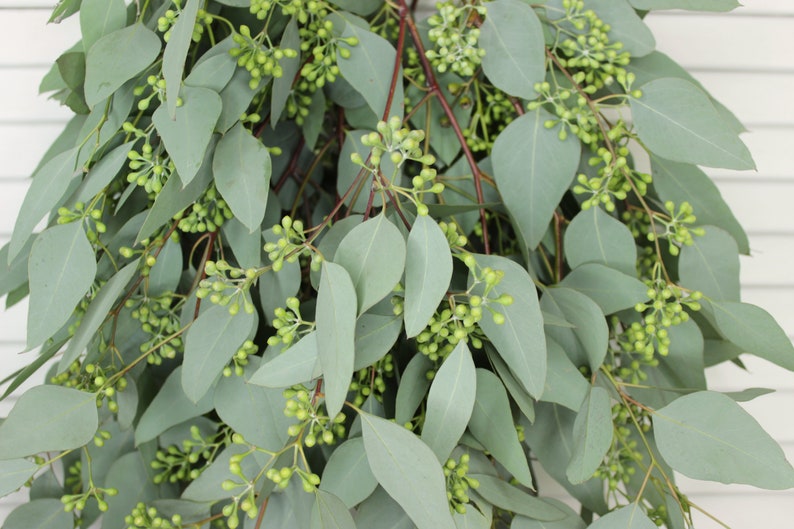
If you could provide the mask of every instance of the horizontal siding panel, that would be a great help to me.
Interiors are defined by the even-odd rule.
[[[2,182],[2,193],[0,196],[0,226],[0,236],[8,237],[13,227],[28,188],[30,184],[30,180],[17,179]]]
[[[719,182],[718,186],[724,199],[731,208],[738,220],[750,234],[794,234],[794,207],[790,204],[794,196],[794,181],[777,181],[760,184],[754,182],[726,180]]]
[[[688,69],[744,71],[794,70],[794,54],[758,53],[758,49],[777,50],[794,50],[794,34],[791,30],[791,21],[784,18],[762,18],[742,16],[738,12],[730,16],[690,17],[669,17],[652,15],[646,18],[646,22],[656,37],[657,48]]]
[[[5,309],[5,296],[0,299],[0,336],[3,342],[23,345],[26,340],[26,319],[28,302],[26,298],[9,309]],[[5,376],[5,369],[3,365],[3,370],[0,374],[0,379]]]
[[[742,360],[746,369],[741,368],[730,362],[724,363],[708,368],[707,372],[707,378],[710,389],[723,392],[740,391],[752,387],[764,387],[784,392],[794,392],[794,379],[791,372],[768,361],[751,355],[743,355]]]
[[[794,263],[794,235],[753,235],[750,240],[751,256],[741,256],[741,281],[744,286],[794,286],[794,276],[791,272],[791,263]]]
[[[693,74],[713,96],[733,111],[742,122],[751,130],[761,125],[772,126],[794,126],[794,99],[787,95],[794,93],[794,74],[788,73],[743,73],[693,72]]]
[[[47,24],[50,15],[49,10],[13,10],[0,12],[0,66],[15,65],[50,65],[67,49],[73,45],[80,38],[79,21],[78,17],[72,17],[60,24]],[[25,50],[24,54],[19,52]]]
[[[32,124],[4,125],[0,124],[0,157],[3,161],[0,171],[0,182],[4,179],[16,179],[30,176],[48,148],[63,130],[65,125],[59,124]]]
[[[46,122],[65,122],[74,114],[67,108],[62,106],[56,101],[47,99],[47,97],[38,95],[38,87],[48,68],[44,67],[29,68],[17,67],[10,67],[2,70],[2,75],[7,79],[13,79],[14,81],[0,84],[0,124],[8,124]]]
[[[739,171],[717,168],[704,168],[705,172],[717,180],[728,179],[758,180],[763,179],[784,179],[794,180],[794,137],[794,126],[788,127],[768,127],[758,126],[751,129],[748,133],[742,134],[741,138],[747,146],[755,159],[757,167],[757,172]],[[794,114],[788,117],[794,122]]]

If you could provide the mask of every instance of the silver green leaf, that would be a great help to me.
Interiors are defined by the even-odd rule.
[[[118,489],[118,495],[111,497],[106,497],[109,505],[108,512],[102,516],[102,529],[126,529],[127,525],[124,519],[132,510],[138,502],[148,503],[159,496],[157,486],[153,483],[150,473],[151,469],[149,462],[140,451],[134,451],[122,456],[114,462],[107,474],[106,481]]]
[[[352,37],[358,38],[358,43],[352,47],[342,40],[339,41],[338,50],[345,49],[349,50],[349,58],[344,58],[337,50],[337,62],[341,74],[365,100],[370,108],[379,118],[393,116],[402,117],[404,104],[403,87],[401,82],[397,82],[390,102],[389,96],[397,55],[393,46],[385,39],[370,31],[368,27],[363,28],[352,22],[347,22],[341,37],[346,39]],[[401,68],[397,74],[399,79],[403,78]]]
[[[76,159],[79,149],[75,148],[60,153],[46,163],[34,173],[31,183],[20,208],[20,212],[15,222],[9,246],[7,262],[10,264],[19,254],[24,247],[35,227],[49,211],[53,209],[62,199],[72,181],[80,172],[76,165]]]
[[[70,200],[66,203],[81,201],[79,202],[88,202],[92,199],[106,187],[119,172],[128,160],[128,154],[137,141],[130,141],[119,146],[103,156],[90,170],[83,181],[71,197],[75,200]]]
[[[163,52],[162,71],[164,80],[166,84],[166,105],[168,113],[171,119],[175,119],[179,93],[188,52],[191,44],[198,11],[201,4],[200,0],[187,0],[180,12],[176,22],[170,30],[170,36]]]
[[[404,272],[406,259],[406,244],[400,231],[383,213],[376,217],[369,219],[352,229],[341,241],[334,255],[333,261],[344,268],[349,274],[355,288],[359,315],[388,295],[400,280]]]
[[[624,309],[630,308],[648,299],[647,294],[648,287],[639,279],[598,263],[585,263],[575,268],[560,282],[561,286],[573,289],[586,295],[598,304],[604,314],[609,315]]]
[[[98,416],[96,404],[96,395],[64,387],[49,385],[40,385],[32,388],[22,394],[4,422],[0,426],[0,459],[4,460],[15,459],[48,451],[59,451],[77,448],[91,441],[98,427]]]
[[[395,419],[398,424],[404,424],[412,418],[420,404],[423,400],[431,382],[427,375],[429,371],[433,368],[432,362],[424,355],[420,354],[416,354],[409,362],[401,374],[400,383],[397,391],[395,407]]]
[[[59,365],[59,372],[66,371],[72,362],[80,355],[106,319],[111,309],[137,270],[138,262],[137,258],[111,277],[102,287],[92,301],[82,318],[80,324],[62,356]]]
[[[695,236],[692,245],[681,248],[678,264],[679,279],[682,285],[688,289],[701,291],[705,296],[717,300],[738,302],[740,298],[740,287],[739,280],[740,265],[737,243],[730,234],[714,226],[704,226],[705,234],[701,236]]]
[[[432,450],[410,431],[399,425],[385,419],[364,413],[360,413],[365,451],[372,472],[380,484],[403,509],[419,529],[455,529],[455,525],[449,510],[444,474],[441,466]]]
[[[503,279],[491,290],[490,297],[498,297],[505,293],[513,297],[513,303],[506,306],[495,303],[490,304],[489,308],[504,315],[504,324],[496,324],[487,310],[479,325],[527,392],[536,398],[541,395],[545,384],[546,370],[546,345],[543,330],[543,320],[534,283],[525,269],[509,259],[499,256],[475,255],[478,266],[487,267],[504,272]],[[485,285],[480,284],[475,287],[474,293],[480,294]],[[470,273],[469,282],[474,281]]]
[[[587,9],[591,9],[596,12],[601,20],[610,26],[609,36],[612,42],[620,42],[624,45],[621,51],[629,52],[633,58],[644,56],[654,51],[656,43],[652,32],[639,16],[627,0],[588,0]]]
[[[268,197],[272,168],[270,155],[266,147],[247,130],[242,124],[238,123],[222,137],[217,146],[213,160],[213,170],[216,186],[236,217],[241,222],[252,232],[258,230],[264,218]]]
[[[210,391],[197,403],[192,402],[185,394],[182,388],[182,366],[178,366],[171,373],[162,385],[157,394],[143,413],[136,427],[135,436],[136,446],[155,438],[169,428],[184,421],[203,415],[213,409],[213,395]]]
[[[461,341],[444,361],[434,378],[428,395],[424,426],[421,435],[422,440],[433,450],[441,464],[445,463],[466,429],[472,414],[475,401],[475,391],[477,380],[477,375],[473,359],[465,341]]]
[[[710,391],[702,391],[678,398],[667,406],[653,413],[654,435],[659,451],[666,462],[674,469],[691,478],[726,483],[744,483],[762,488],[780,490],[794,487],[794,470],[780,447],[747,412],[728,396]]]
[[[566,470],[566,474],[570,482],[574,484],[582,483],[590,479],[601,464],[612,443],[613,431],[611,403],[609,395],[605,389],[593,385],[585,398],[574,422],[573,429],[573,437],[575,442],[571,459]]]
[[[541,400],[560,404],[574,411],[579,410],[584,399],[588,393],[589,385],[578,369],[569,358],[561,346],[554,339],[547,338],[548,350],[548,373],[544,392],[541,396]]]
[[[712,300],[704,304],[704,308],[712,314],[717,329],[725,338],[745,351],[765,359],[789,370],[794,371],[794,345],[780,326],[770,314],[760,307],[748,303],[716,301]]]
[[[111,96],[126,82],[140,73],[155,61],[161,50],[161,40],[156,34],[141,23],[136,23],[103,36],[92,45],[86,55],[85,101],[91,107]]]
[[[11,459],[9,460],[0,461],[0,497],[5,496],[23,486],[33,475],[39,469],[38,465],[26,459]]]
[[[532,8],[527,4],[518,0],[497,0],[486,4],[487,14],[481,28],[479,43],[480,48],[486,51],[482,61],[482,67],[485,74],[496,87],[511,95],[525,99],[534,99],[536,95],[533,86],[545,80],[546,60],[543,32],[539,19]]]
[[[534,486],[528,463],[515,429],[507,392],[498,377],[490,371],[479,368],[476,371],[476,384],[475,403],[469,424],[469,431],[493,456],[500,463],[523,485],[531,488]]]
[[[310,529],[356,529],[356,526],[348,507],[337,497],[331,493],[320,489],[315,492],[315,502],[312,511],[310,522]]]
[[[364,449],[363,438],[354,436],[346,441],[334,450],[327,462],[322,475],[322,479],[319,488],[324,491],[332,493],[342,501],[348,508],[352,508],[362,502],[374,492],[378,484],[369,466]]]
[[[389,316],[369,313],[364,313],[357,319],[355,333],[355,356],[354,369],[358,370],[371,365],[381,359],[389,352],[396,342],[402,329],[402,319],[398,316],[393,315]]]
[[[358,508],[358,512],[356,518],[356,524],[358,529],[415,529],[415,526],[405,512],[395,500],[391,498],[388,494],[382,487],[378,487],[372,495],[362,502]]]
[[[559,316],[573,324],[574,328],[550,326],[546,328],[546,332],[565,349],[575,364],[580,365],[587,363],[593,371],[598,371],[606,356],[609,338],[609,331],[604,314],[596,303],[587,296],[569,288],[560,287],[546,289],[540,303],[541,308],[545,311]]]
[[[323,374],[325,401],[328,415],[333,418],[342,410],[348,391],[354,368],[355,350],[355,332],[357,297],[353,282],[345,269],[338,264],[326,261],[323,266],[317,298],[316,318],[317,336],[317,343],[322,345],[319,349],[319,359]]]
[[[37,499],[21,505],[9,513],[3,524],[3,529],[73,529],[73,515],[65,511],[63,503],[58,499],[46,498],[44,499]]]
[[[37,237],[32,246],[28,265],[30,290],[30,300],[27,327],[27,349],[40,345],[49,338],[68,321],[77,305],[92,285],[96,274],[97,266],[94,251],[85,234],[81,221],[50,227]]]
[[[271,122],[274,129],[278,122],[286,105],[287,101],[292,90],[292,86],[296,75],[299,71],[301,66],[300,48],[301,40],[296,18],[291,18],[283,32],[279,47],[282,49],[292,49],[299,53],[294,57],[285,57],[279,61],[283,73],[281,77],[275,78],[273,82],[271,100]]]
[[[126,27],[127,21],[127,10],[124,0],[82,0],[79,14],[83,48],[85,52],[89,51],[92,45],[103,36]]]
[[[585,263],[599,263],[632,276],[636,274],[636,261],[637,253],[636,244],[630,230],[621,222],[597,207],[593,207],[577,213],[565,231],[564,240],[565,255],[571,268],[575,268]]]
[[[428,216],[418,216],[414,222],[408,237],[405,272],[405,289],[404,318],[407,338],[411,338],[417,335],[425,328],[447,292],[453,269],[452,258],[446,237],[436,222]]]
[[[755,164],[746,146],[724,121],[705,93],[692,83],[676,78],[661,78],[642,85],[642,97],[630,99],[632,115],[639,137],[650,151],[671,160],[709,166],[742,170],[755,168]]]
[[[187,332],[181,380],[184,393],[194,404],[200,401],[204,396],[240,347],[249,336],[256,324],[256,316],[243,310],[232,316],[228,306],[214,305],[198,316]]]
[[[508,511],[537,520],[546,521],[553,521],[563,519],[566,515],[562,510],[540,498],[534,497],[520,489],[495,476],[474,473],[470,475],[479,481],[480,486],[476,489],[476,493],[495,506]]]
[[[546,128],[543,123],[556,117],[541,108],[522,116],[511,122],[497,138],[493,146],[492,157],[497,187],[527,250],[535,250],[543,237],[557,205],[575,177],[580,157],[580,142],[572,135],[562,142],[555,130]]]
[[[180,181],[184,187],[191,182],[201,167],[221,110],[221,99],[217,93],[207,88],[185,86],[182,91],[183,104],[177,108],[175,118],[170,116],[166,107],[161,105],[153,114],[152,121],[162,139],[173,162]]]
[[[635,504],[619,508],[603,516],[590,525],[588,529],[653,529],[657,527],[647,516],[644,512],[642,508]]]
[[[535,520],[519,515],[514,518],[512,523],[510,529],[586,529],[586,524],[577,513],[562,501],[551,498],[544,498],[544,501],[553,505],[564,513],[565,517],[561,520],[549,521],[545,521]]]
[[[321,375],[318,357],[319,353],[316,330],[306,335],[287,349],[265,363],[248,380],[252,384],[273,388],[285,388],[297,384],[309,381]]]

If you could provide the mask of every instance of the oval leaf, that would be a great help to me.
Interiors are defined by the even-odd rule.
[[[319,353],[317,341],[317,331],[310,333],[281,353],[261,366],[251,377],[248,381],[252,384],[273,388],[286,388],[293,385],[309,381],[319,376],[321,372],[318,363],[318,357]]]
[[[645,514],[641,508],[635,504],[633,504],[617,509],[603,516],[590,525],[588,529],[653,529],[657,527]]]
[[[596,302],[606,316],[624,309],[631,308],[636,304],[647,300],[647,286],[635,277],[597,263],[586,263],[576,268],[569,273],[559,285],[570,288],[586,295]]]
[[[562,519],[566,516],[564,512],[542,499],[534,497],[516,487],[497,477],[484,474],[471,474],[480,482],[480,486],[476,489],[476,493],[495,506],[508,511],[537,520],[546,521],[553,521]]]
[[[714,226],[705,226],[705,235],[694,237],[692,246],[682,246],[678,262],[679,278],[682,285],[689,289],[701,291],[705,296],[717,300],[738,302],[740,298],[740,264],[737,243],[730,234]]]
[[[551,114],[540,108],[516,119],[498,136],[494,144],[492,153],[494,177],[505,205],[513,219],[527,250],[535,250],[546,231],[555,209],[574,178],[579,164],[580,152],[580,142],[572,135],[562,142],[558,137],[557,131],[544,127],[546,121],[555,118]]]
[[[532,86],[545,79],[546,68],[545,64],[546,58],[542,27],[535,12],[529,5],[518,0],[497,0],[486,4],[487,13],[481,28],[479,45],[486,53],[482,60],[483,71],[495,86],[511,95],[526,99],[532,99],[537,96]]]
[[[576,268],[585,263],[599,263],[632,276],[636,274],[636,261],[637,253],[635,240],[630,231],[624,224],[597,207],[593,207],[577,214],[566,229],[564,239],[565,255],[571,268]]]
[[[136,23],[103,36],[88,50],[86,57],[86,77],[84,90],[86,103],[91,107],[107,98],[119,89],[123,84],[137,75],[154,62],[161,50],[161,40],[156,34],[141,23]]]
[[[455,524],[450,513],[446,493],[446,485],[442,468],[432,450],[411,432],[403,427],[385,419],[364,413],[360,413],[365,451],[372,472],[380,484],[403,509],[419,529],[455,529]]]
[[[10,493],[15,491],[25,484],[33,475],[39,469],[38,465],[26,459],[12,459],[5,461],[0,461],[0,497],[6,496]]]
[[[405,266],[406,254],[405,240],[399,230],[385,215],[381,214],[360,224],[351,230],[341,241],[334,255],[333,261],[346,269],[354,284],[358,302],[358,314],[362,313],[389,294],[402,277]]]
[[[557,287],[546,290],[541,301],[541,306],[544,311],[560,316],[574,325],[573,329],[563,327],[549,326],[545,331],[560,344],[571,357],[572,361],[579,366],[586,361],[593,371],[598,370],[606,357],[609,338],[609,330],[603,313],[597,304],[587,296],[569,288]]]
[[[320,489],[332,493],[342,501],[348,508],[352,508],[362,502],[374,492],[378,484],[368,464],[362,437],[355,437],[346,441],[333,451],[323,471]]]
[[[477,368],[476,373],[476,394],[475,403],[469,424],[469,429],[472,435],[522,484],[528,487],[533,487],[533,481],[526,458],[514,426],[510,405],[506,391],[498,377],[488,370]]]
[[[737,135],[724,122],[706,94],[692,83],[676,78],[662,78],[642,85],[642,97],[630,99],[631,111],[639,137],[652,152],[670,160],[708,166],[742,170],[756,168],[747,148]]]
[[[474,405],[477,376],[475,366],[465,341],[461,341],[444,361],[434,378],[428,395],[425,421],[422,431],[421,438],[434,452],[442,465],[446,462],[468,425]]]
[[[174,119],[176,115],[177,103],[187,56],[191,43],[200,4],[200,0],[187,0],[178,17],[177,21],[170,30],[170,36],[163,52],[162,72],[166,87],[166,103],[169,116]]]
[[[180,181],[184,187],[192,181],[201,167],[211,140],[213,131],[221,110],[221,99],[217,93],[207,88],[185,86],[182,92],[183,104],[176,109],[175,119],[170,116],[166,107],[161,105],[153,114],[152,120],[167,149],[168,153],[173,161]]]
[[[566,470],[566,474],[570,482],[574,484],[582,483],[591,478],[602,462],[612,443],[613,433],[612,414],[610,398],[606,390],[600,387],[592,387],[582,404],[573,425],[573,436],[575,442],[571,459]]]
[[[217,188],[229,205],[236,218],[253,232],[258,229],[264,218],[267,203],[272,166],[268,149],[248,131],[242,124],[238,123],[218,142],[213,160],[213,171]]]
[[[381,359],[389,352],[396,342],[402,329],[402,319],[398,316],[387,316],[376,314],[364,313],[357,319],[355,333],[355,356],[354,369],[358,370],[371,365]]]
[[[794,486],[794,470],[780,447],[745,410],[729,397],[716,392],[702,391],[681,397],[653,414],[654,435],[660,454],[672,468],[691,478],[729,483],[744,483],[767,489],[786,489]]]
[[[347,395],[354,368],[355,351],[356,299],[356,292],[350,277],[341,265],[325,261],[323,267],[317,298],[316,318],[317,342],[323,346],[319,348],[319,359],[323,374],[325,399],[328,416],[334,418],[341,410]]]
[[[42,385],[31,388],[21,396],[7,418],[0,426],[0,459],[7,460],[36,454],[47,451],[58,451],[77,448],[91,441],[98,427],[98,417],[96,403],[96,395],[60,386]]]
[[[71,513],[65,511],[63,503],[57,499],[48,498],[35,500],[19,506],[9,514],[3,524],[3,529],[73,529],[73,517]]]
[[[475,255],[477,264],[483,267],[488,266],[495,270],[501,270],[504,274],[503,279],[490,291],[489,296],[496,298],[503,294],[512,295],[513,303],[506,306],[496,303],[490,304],[489,308],[503,315],[505,320],[503,324],[496,324],[491,316],[486,314],[479,323],[482,329],[527,392],[537,398],[542,394],[545,384],[547,366],[545,337],[543,333],[543,320],[534,283],[525,269],[505,257],[495,256]],[[473,290],[481,295],[485,285],[480,284]]]
[[[405,291],[404,318],[407,337],[411,338],[417,335],[425,328],[447,292],[453,269],[452,258],[446,237],[436,222],[428,216],[418,216],[414,222],[408,237],[405,272]]]
[[[27,325],[27,347],[31,348],[41,344],[50,337],[69,320],[76,306],[82,299],[93,283],[97,268],[94,251],[85,234],[81,221],[50,227],[37,237],[32,246],[28,265],[30,290],[30,300]]]
[[[213,305],[197,318],[187,333],[182,372],[182,387],[186,396],[195,404],[203,397],[243,343],[248,337],[255,325],[256,319],[254,314],[249,314],[244,310],[232,316],[227,306]]]
[[[317,490],[311,517],[310,524],[310,529],[356,529],[356,526],[348,507],[337,497],[332,493],[321,490]]]

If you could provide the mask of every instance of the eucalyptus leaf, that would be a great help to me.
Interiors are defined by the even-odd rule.
[[[273,388],[284,388],[314,379],[320,374],[319,363],[319,350],[317,340],[317,331],[308,334],[274,358],[264,363],[251,377],[248,381],[252,384]]]
[[[476,490],[477,494],[495,506],[508,511],[540,521],[553,521],[562,519],[566,514],[555,506],[540,498],[536,498],[516,487],[497,477],[485,474],[472,474],[471,476],[479,481],[480,485]]]
[[[446,238],[437,223],[428,216],[418,216],[411,228],[407,243],[405,274],[405,290],[404,317],[407,338],[414,337],[425,328],[447,291],[452,274],[452,258]]]
[[[489,80],[498,88],[513,96],[529,99],[535,98],[534,85],[545,80],[546,60],[542,28],[537,16],[529,5],[518,0],[497,0],[486,4],[487,14],[481,29],[479,44],[485,55],[482,60],[482,68]]]
[[[545,384],[546,370],[546,345],[543,330],[543,320],[535,286],[527,271],[507,258],[496,256],[476,255],[477,265],[502,271],[504,275],[499,283],[491,289],[489,296],[496,298],[504,294],[511,295],[513,302],[507,306],[492,302],[488,307],[504,316],[504,323],[498,325],[487,312],[479,324],[500,355],[529,394],[537,398],[541,395]],[[475,287],[474,292],[480,294],[485,285],[480,284]],[[470,273],[469,282],[473,280]]]
[[[656,43],[652,33],[627,0],[590,0],[586,8],[594,10],[602,21],[610,26],[610,40],[624,44],[622,50],[631,54],[632,58],[644,56],[654,51]]]
[[[86,444],[93,438],[98,426],[98,419],[95,394],[84,392],[69,388],[49,385],[40,385],[31,388],[21,395],[6,419],[0,425],[0,460],[10,460],[37,454],[41,452],[74,449]]]
[[[609,331],[603,313],[597,304],[588,297],[574,290],[562,287],[547,289],[540,301],[541,307],[546,311],[559,315],[574,325],[574,329],[559,327],[547,327],[546,332],[565,349],[574,364],[581,365],[586,362],[593,372],[597,371],[603,363],[607,353],[609,337]]]
[[[354,437],[346,441],[334,450],[327,462],[323,472],[320,489],[332,493],[343,502],[346,508],[352,508],[359,504],[371,495],[377,487],[378,483],[370,469],[364,448],[363,437]]]
[[[38,465],[26,459],[12,459],[0,461],[0,497],[5,496],[15,491],[24,485],[33,475],[39,469]]]
[[[469,424],[469,429],[473,436],[524,486],[534,488],[534,484],[529,468],[527,460],[514,428],[512,414],[506,391],[498,377],[489,371],[480,368],[476,369],[476,391],[475,402]]]
[[[573,426],[573,436],[575,440],[572,457],[565,473],[572,484],[582,483],[591,478],[599,467],[612,444],[613,432],[611,400],[606,390],[600,387],[594,386],[590,390],[582,404]]]
[[[364,445],[368,461],[373,474],[379,483],[404,510],[419,529],[455,529],[455,525],[449,510],[446,494],[445,480],[441,465],[430,448],[412,433],[403,427],[384,419],[368,414],[360,413]]]
[[[208,392],[196,403],[192,402],[182,389],[182,365],[172,371],[140,418],[136,427],[135,436],[135,441],[138,446],[155,438],[169,428],[184,421],[204,414],[213,409],[213,397],[212,392]]]
[[[355,337],[355,354],[354,369],[358,370],[369,366],[382,359],[392,348],[398,340],[402,327],[402,321],[400,317],[395,315],[385,316],[377,314],[365,313],[356,320]]]
[[[355,523],[349,509],[338,497],[331,493],[320,489],[315,492],[316,497],[312,512],[310,525],[311,529],[356,529]]]
[[[676,78],[662,78],[642,85],[642,97],[630,99],[633,119],[639,136],[650,151],[670,160],[731,169],[755,169],[755,164],[747,148],[733,131],[724,125],[721,117],[704,92],[692,83]]]
[[[399,230],[385,215],[381,214],[358,225],[343,237],[334,255],[333,261],[344,268],[349,274],[354,286],[357,299],[358,314],[362,313],[389,294],[403,275],[406,259],[406,244]]]
[[[170,31],[170,35],[164,50],[162,66],[163,78],[166,84],[166,108],[171,119],[175,119],[178,102],[178,98],[188,52],[190,47],[200,4],[200,0],[186,0],[176,21]]]
[[[411,420],[420,404],[424,398],[427,391],[431,384],[431,380],[428,377],[428,372],[432,369],[433,365],[426,355],[416,354],[409,362],[401,374],[401,381],[397,391],[395,407],[395,419],[398,424],[404,424]]]
[[[3,524],[3,529],[72,529],[73,525],[73,518],[71,513],[65,511],[63,504],[57,499],[37,499],[21,505],[9,513]]]
[[[333,418],[342,410],[353,371],[355,358],[354,354],[356,309],[357,298],[352,279],[341,265],[330,262],[324,262],[317,298],[317,342],[321,345],[318,356],[323,374],[325,399],[328,416]]]
[[[204,160],[216,124],[221,111],[221,99],[217,93],[207,88],[185,86],[182,92],[183,104],[176,109],[175,118],[171,117],[165,106],[159,106],[152,116],[152,120],[167,149],[183,187],[188,185],[198,172]]]
[[[794,470],[779,446],[748,413],[729,397],[715,392],[702,391],[678,398],[667,406],[652,413],[656,443],[663,458],[672,468],[692,478],[727,483],[747,483],[762,488],[779,490],[794,487]]]
[[[745,351],[765,359],[789,370],[794,371],[794,345],[785,333],[770,314],[760,307],[747,303],[711,300],[706,306],[712,313],[717,330],[727,339]]]
[[[97,268],[94,252],[79,221],[67,224],[57,225],[47,229],[38,236],[32,246],[28,266],[30,282],[30,303],[28,309],[27,336],[27,349],[40,345],[68,321],[75,308],[94,282]]]
[[[705,235],[694,237],[693,244],[681,247],[678,266],[681,284],[690,289],[702,292],[705,296],[717,300],[738,302],[740,298],[739,271],[740,267],[738,249],[736,242],[730,234],[714,226],[704,226]]]
[[[580,158],[580,143],[572,134],[564,141],[559,140],[557,131],[544,127],[545,122],[555,117],[541,108],[517,118],[499,135],[494,144],[492,154],[495,180],[505,206],[509,211],[526,249],[533,250],[538,246],[554,213],[555,208],[575,177]]]
[[[217,146],[213,160],[213,170],[216,186],[238,220],[253,232],[259,228],[265,215],[269,190],[269,183],[272,169],[270,155],[266,147],[258,140],[241,124],[237,124],[221,138]]]
[[[15,223],[9,246],[7,261],[9,265],[20,253],[35,227],[49,211],[57,205],[63,197],[72,181],[80,172],[76,165],[77,148],[67,150],[55,156],[34,173],[31,184],[21,206],[19,215]]]
[[[283,72],[282,76],[274,79],[273,84],[271,98],[271,121],[274,128],[280,119],[292,89],[293,82],[301,67],[301,59],[299,53],[294,57],[284,57],[279,63]],[[299,51],[301,42],[297,23],[294,17],[288,23],[282,35],[279,46],[283,49],[290,49]]]
[[[652,529],[657,526],[648,518],[639,505],[631,504],[630,505],[619,508],[601,517],[588,527],[591,529]]]
[[[415,529],[416,526],[412,523],[410,518],[395,500],[391,498],[388,494],[382,487],[378,487],[373,494],[360,504],[356,518],[356,524],[358,529]]]
[[[160,38],[152,31],[139,22],[105,35],[96,41],[86,53],[85,99],[87,104],[92,107],[114,93],[125,83],[140,73],[154,62],[161,50]]]
[[[183,392],[194,403],[198,403],[207,393],[214,382],[247,338],[256,324],[256,316],[244,310],[232,315],[228,306],[214,305],[196,319],[187,333],[181,379]]]
[[[637,254],[634,238],[628,228],[621,222],[597,207],[593,207],[577,214],[571,222],[565,232],[564,239],[565,255],[571,267],[575,268],[586,263],[598,263],[615,269],[633,277],[636,273],[635,269]]]
[[[158,496],[157,490],[149,473],[150,467],[141,452],[137,451],[126,454],[115,461],[108,472],[107,483],[113,483],[118,492],[116,496],[106,498],[109,506],[108,512],[103,515],[101,525],[102,529],[125,529],[126,525],[124,519],[139,502],[149,502]]]
[[[127,9],[123,0],[82,0],[80,6],[80,27],[84,51],[88,52],[93,44],[102,37],[107,34],[121,29],[127,25]]]
[[[618,271],[597,263],[585,263],[574,269],[559,284],[585,294],[598,304],[604,314],[608,315],[634,306],[648,299],[647,293],[648,287],[634,276],[630,276]]]
[[[108,185],[119,172],[128,160],[128,155],[136,141],[130,141],[119,146],[103,156],[88,172],[86,177],[77,189],[73,195],[75,202],[87,202],[92,199]]]
[[[466,345],[465,341],[461,341],[444,361],[434,378],[427,399],[427,406],[421,438],[433,451],[441,464],[445,463],[468,425],[475,403],[475,390],[477,382],[477,375],[471,353]]]

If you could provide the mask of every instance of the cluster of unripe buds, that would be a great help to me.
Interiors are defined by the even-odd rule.
[[[337,438],[343,438],[346,431],[344,424],[346,418],[344,413],[339,413],[333,419],[321,412],[322,405],[318,403],[317,395],[313,395],[311,391],[300,384],[284,390],[283,395],[286,400],[284,412],[285,416],[297,419],[298,423],[290,425],[287,432],[290,437],[300,436],[304,446],[310,448],[318,444],[330,445],[335,443]]]
[[[277,307],[274,311],[274,318],[271,325],[276,329],[276,333],[268,338],[267,343],[271,346],[276,346],[282,344],[287,347],[297,341],[303,336],[315,328],[315,322],[306,321],[302,319],[300,308],[300,301],[295,297],[290,297],[286,299],[286,308]]]
[[[112,413],[117,413],[119,409],[116,399],[117,392],[125,391],[128,384],[126,377],[115,377],[116,369],[102,366],[98,363],[88,363],[84,365],[78,360],[74,360],[65,371],[50,378],[50,383],[91,393],[97,393],[97,407],[101,407],[105,402]],[[99,438],[101,443],[104,438],[100,433]]]
[[[199,428],[193,424],[190,429],[191,438],[182,441],[182,446],[172,445],[165,449],[158,450],[154,459],[150,464],[151,468],[160,472],[152,478],[155,484],[159,484],[167,482],[174,483],[182,481],[192,481],[198,478],[204,469],[211,464],[220,449],[228,445],[229,438],[227,434],[228,430],[223,430],[218,434],[214,434],[205,439]]]
[[[473,11],[479,18],[486,15],[486,6],[465,4],[461,6],[455,6],[450,0],[436,5],[437,13],[428,18],[428,23],[431,28],[428,33],[429,39],[435,44],[434,49],[426,51],[426,56],[441,74],[449,70],[464,77],[473,77],[486,51],[478,47],[480,31],[476,25],[470,25],[469,21]]]
[[[124,522],[127,526],[126,529],[182,529],[182,516],[179,514],[175,514],[169,518],[160,516],[158,510],[152,506],[147,506],[140,501],[133,509],[131,513],[124,518]]]
[[[184,212],[174,217],[179,219],[178,224],[179,230],[186,233],[195,233],[212,232],[216,231],[223,225],[225,221],[233,218],[234,216],[226,201],[220,196],[214,184],[211,184],[200,197],[196,200],[192,206]]]
[[[164,359],[174,359],[178,353],[182,352],[184,344],[180,336],[174,336],[181,328],[180,316],[176,306],[184,299],[171,292],[166,292],[156,297],[141,296],[128,299],[125,303],[125,307],[131,310],[131,317],[139,321],[143,332],[150,336],[148,340],[141,344],[139,348],[141,353],[149,353],[147,357],[148,364],[160,365]]]
[[[252,37],[250,29],[247,25],[241,25],[238,33],[233,33],[232,38],[237,47],[231,48],[228,53],[237,59],[238,66],[243,67],[249,72],[250,77],[249,86],[253,91],[259,87],[262,80],[269,77],[278,78],[283,75],[283,69],[279,62],[285,58],[293,58],[298,56],[297,50],[265,45],[266,35],[262,33],[256,37]]]
[[[613,212],[616,208],[615,202],[625,200],[631,192],[635,192],[642,196],[646,194],[648,185],[652,183],[652,177],[648,174],[637,171],[628,164],[629,150],[626,146],[617,146],[613,152],[604,147],[599,147],[595,156],[591,157],[587,163],[592,167],[598,167],[596,176],[591,176],[581,173],[577,176],[577,184],[572,187],[575,194],[591,195],[581,203],[582,210],[601,205],[607,212]]]
[[[223,259],[216,261],[206,261],[204,269],[206,277],[200,281],[196,294],[198,299],[208,299],[212,304],[228,307],[230,315],[236,315],[242,307],[246,313],[251,314],[255,313],[255,307],[248,295],[249,290],[258,277],[257,269],[253,268],[244,269],[231,266]]]
[[[355,373],[349,388],[355,395],[352,400],[354,406],[362,406],[368,397],[373,396],[381,402],[386,388],[386,384],[385,379],[394,375],[394,367],[392,354],[388,353],[381,359],[371,366],[361,369]]]
[[[79,202],[75,203],[73,211],[65,207],[60,207],[57,212],[58,213],[57,224],[66,224],[77,221],[82,221],[85,228],[86,236],[90,242],[94,243],[98,241],[100,235],[106,232],[107,226],[102,222],[104,199],[97,201],[93,201],[87,205],[83,202]]]
[[[163,38],[165,42],[169,41],[171,34],[171,30],[182,12],[182,0],[171,0],[177,9],[168,9],[157,21],[159,32],[164,33]],[[197,13],[196,19],[192,33],[191,40],[196,43],[200,42],[204,32],[204,26],[209,26],[213,20],[212,16],[203,9],[199,9]]]
[[[101,512],[106,512],[109,507],[108,503],[105,498],[106,496],[111,497],[118,495],[118,489],[112,488],[91,487],[88,491],[75,494],[66,494],[61,497],[61,501],[64,505],[64,510],[68,512],[79,511],[83,511],[87,507],[88,501],[92,498],[96,499],[97,509]]]
[[[456,512],[460,514],[465,514],[467,509],[466,505],[470,503],[470,498],[468,494],[469,489],[475,489],[479,487],[479,481],[474,478],[468,476],[470,456],[464,452],[457,461],[450,457],[445,463],[443,467],[443,472],[446,478],[447,496],[449,504],[450,512]]]
[[[276,242],[267,242],[263,248],[272,262],[272,269],[276,272],[281,270],[285,260],[289,263],[296,263],[301,255],[311,256],[311,269],[318,272],[322,264],[322,256],[318,253],[313,251],[312,247],[308,245],[304,230],[304,226],[301,220],[294,220],[288,216],[284,216],[279,224],[273,225],[272,233],[280,237]]]

